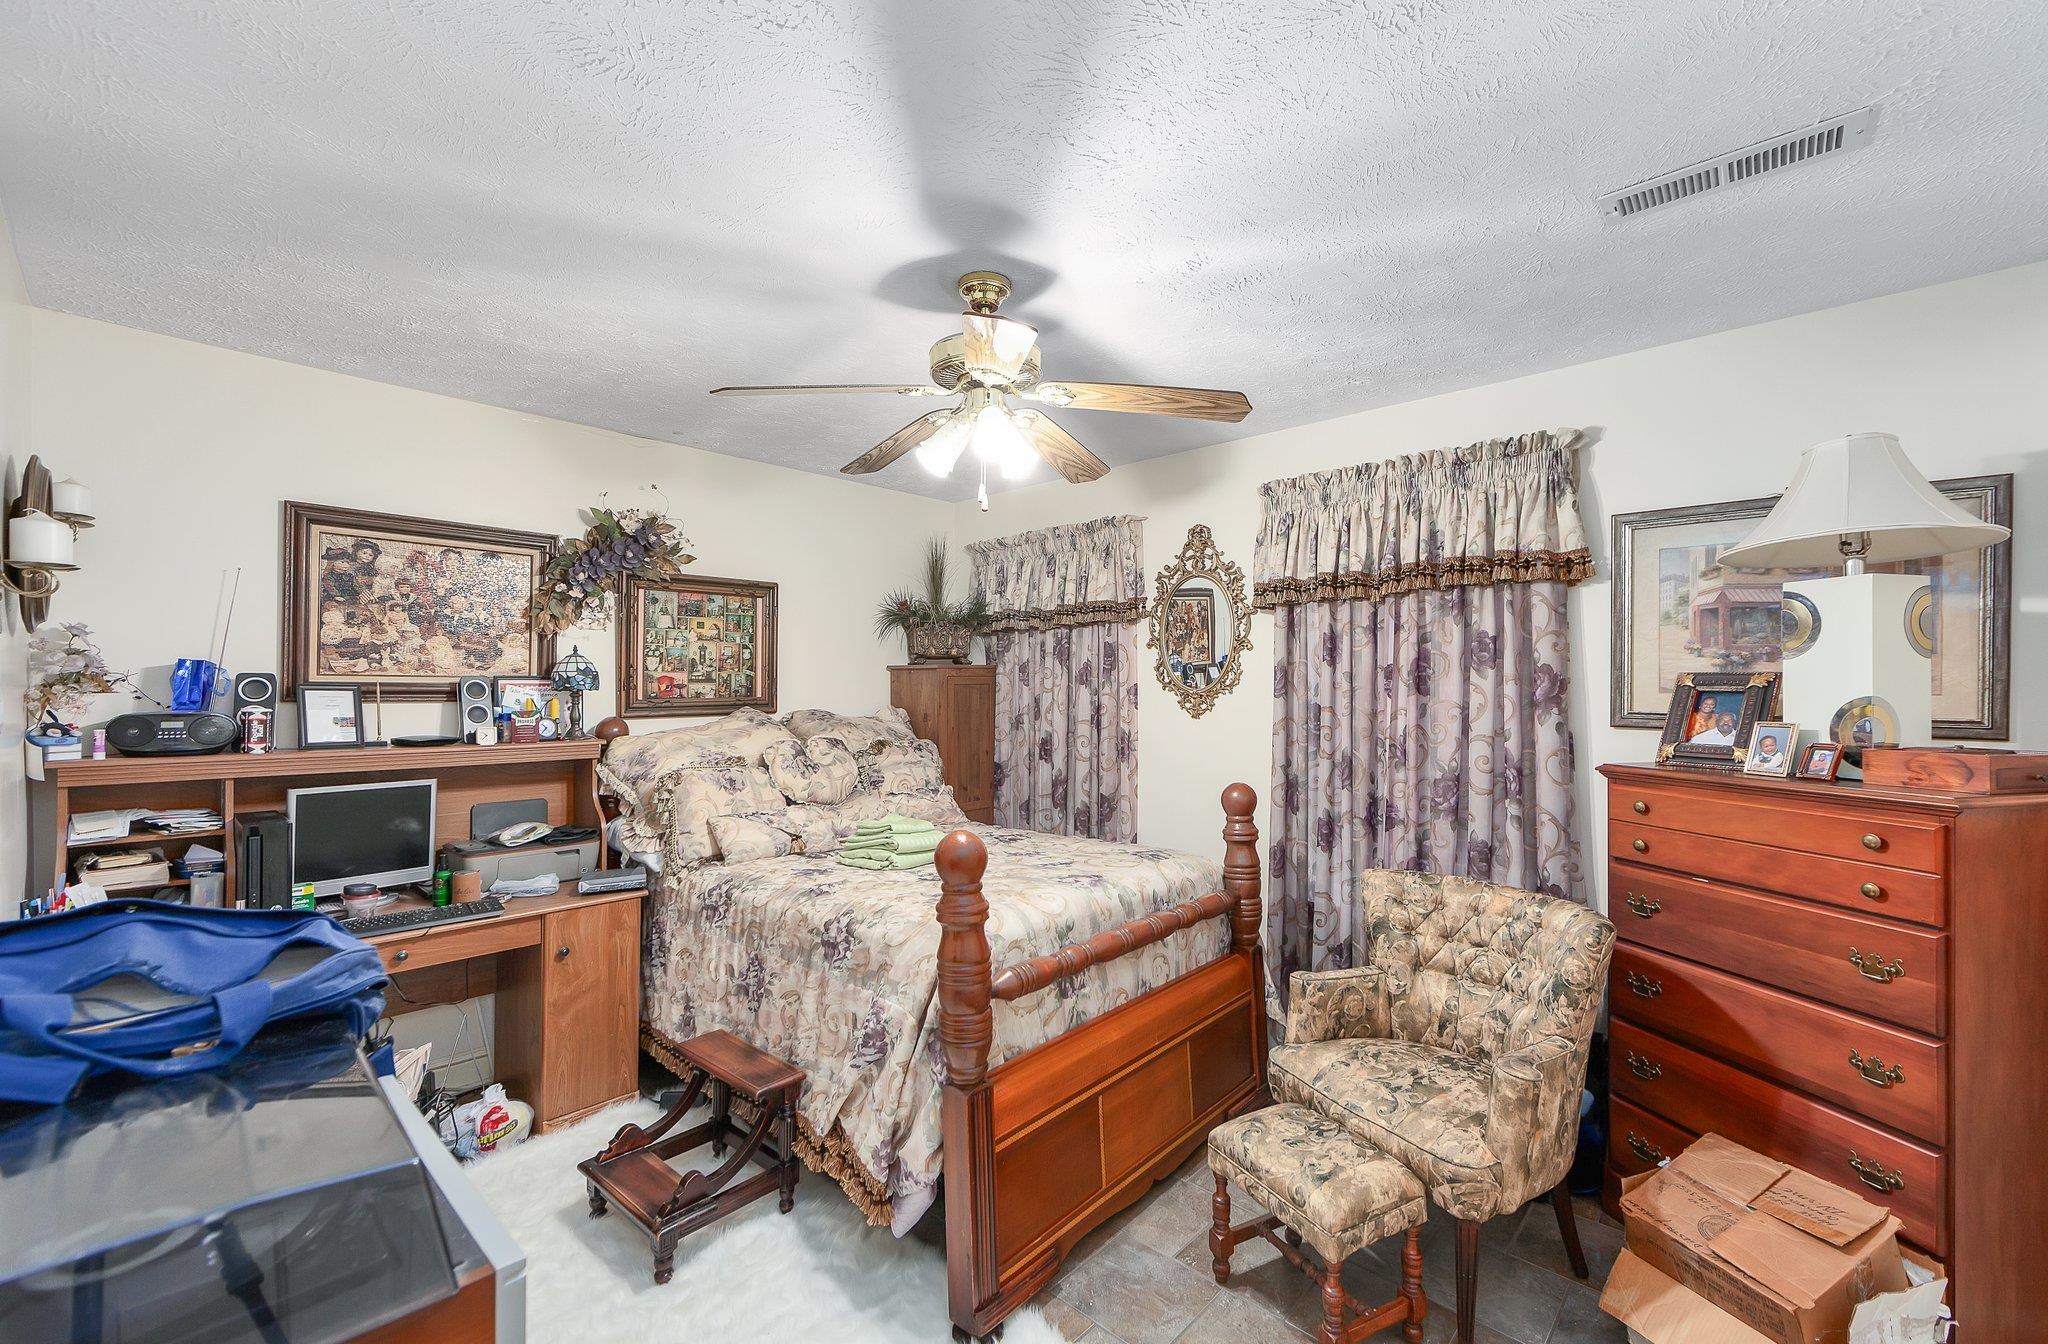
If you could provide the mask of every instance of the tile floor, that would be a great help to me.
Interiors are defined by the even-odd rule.
[[[1304,1344],[1321,1320],[1320,1296],[1314,1285],[1261,1239],[1237,1247],[1228,1288],[1213,1283],[1207,1241],[1213,1180],[1200,1151],[1180,1172],[1083,1241],[1048,1291],[1036,1300],[1048,1318],[1073,1344]],[[1598,1310],[1598,1289],[1622,1243],[1621,1231],[1590,1198],[1578,1200],[1580,1237],[1592,1272],[1586,1284],[1571,1277],[1553,1211],[1546,1201],[1488,1224],[1482,1235],[1477,1331],[1478,1344],[1608,1344],[1626,1339],[1624,1328]],[[1432,1344],[1454,1338],[1453,1231],[1449,1217],[1435,1210],[1423,1237],[1424,1285],[1431,1302],[1425,1338]],[[1387,1300],[1398,1291],[1398,1237],[1353,1257],[1345,1272],[1352,1296],[1367,1304]],[[1233,1220],[1244,1221],[1257,1208],[1241,1193],[1233,1195]],[[1383,1336],[1398,1341],[1398,1329]]]

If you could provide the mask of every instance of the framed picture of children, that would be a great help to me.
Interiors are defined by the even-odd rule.
[[[1798,779],[1826,782],[1835,780],[1842,762],[1844,747],[1839,743],[1824,739],[1808,744],[1795,772]]]
[[[1743,761],[1743,773],[1784,778],[1792,773],[1796,757],[1795,749],[1798,733],[1797,725],[1788,722],[1762,721],[1752,731],[1748,752]]]
[[[1660,763],[1724,769],[1745,768],[1759,725],[1776,707],[1779,673],[1686,673],[1678,674],[1668,710],[1657,758]],[[1793,743],[1780,739],[1779,750],[1789,752]]]
[[[554,660],[554,637],[540,634],[530,611],[536,584],[558,541],[551,535],[288,501],[283,508],[281,685],[287,698],[301,685],[350,684],[389,700],[455,699],[458,678],[546,676]]]
[[[629,717],[721,715],[740,708],[776,710],[776,587],[773,583],[692,576],[683,580],[655,583],[626,578],[622,595],[618,658],[622,678],[621,713]]]

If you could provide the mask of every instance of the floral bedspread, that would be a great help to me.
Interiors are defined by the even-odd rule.
[[[936,973],[938,876],[934,870],[870,871],[838,866],[831,857],[791,856],[697,867],[662,877],[652,906],[645,966],[645,1014],[654,1029],[678,1040],[721,1027],[796,1065],[808,1074],[800,1110],[810,1130],[823,1137],[837,1128],[860,1163],[888,1194],[899,1236],[931,1205],[940,1171],[942,1058],[937,1035]],[[990,852],[982,890],[991,910],[986,928],[995,969],[1220,888],[1218,864],[1183,852],[976,825]],[[994,1004],[993,1067],[1219,956],[1228,944],[1227,920],[1204,923],[1015,1002]]]

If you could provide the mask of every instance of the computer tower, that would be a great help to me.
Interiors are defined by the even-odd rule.
[[[234,826],[239,885],[242,905],[246,908],[288,908],[292,906],[292,845],[290,820],[285,812],[259,812],[236,817]]]

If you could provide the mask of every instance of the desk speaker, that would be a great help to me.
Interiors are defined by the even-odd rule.
[[[458,696],[460,719],[460,735],[466,740],[472,740],[477,729],[494,723],[494,711],[491,680],[483,677],[462,677],[458,684]]]
[[[277,682],[274,673],[239,673],[233,678],[231,716],[239,720],[240,711],[250,706],[274,712],[277,706]]]

